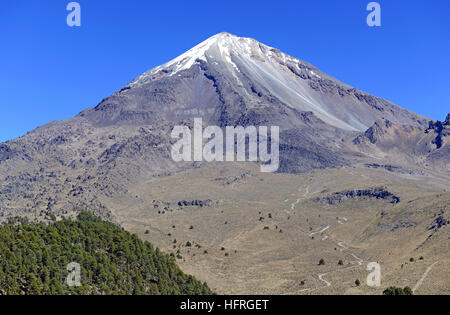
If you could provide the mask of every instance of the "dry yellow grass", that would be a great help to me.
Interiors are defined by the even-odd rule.
[[[430,266],[435,263],[417,290],[417,294],[445,294],[450,292],[450,234],[448,225],[436,231],[427,230],[439,215],[448,219],[450,207],[449,179],[443,174],[408,175],[361,167],[319,170],[299,175],[275,174],[262,174],[254,164],[211,164],[185,173],[162,178],[134,188],[132,195],[136,195],[139,201],[132,208],[130,200],[115,200],[108,205],[121,224],[127,229],[154,243],[169,253],[177,254],[178,249],[183,259],[177,260],[183,270],[206,282],[219,293],[228,294],[380,294],[389,286],[415,286]],[[401,202],[394,205],[387,201],[367,198],[351,199],[337,205],[322,204],[313,200],[318,197],[330,195],[335,192],[381,186],[401,198]],[[175,202],[185,200],[209,200],[220,201],[219,205],[211,207],[170,207],[163,215],[163,208],[154,209],[154,201]],[[368,262],[379,262],[382,269],[382,287],[372,288],[366,285]],[[322,258],[326,261],[324,266],[317,265]],[[361,280],[361,286],[355,286],[355,279]],[[193,247],[184,246],[189,240]],[[340,259],[344,265],[337,265]]]

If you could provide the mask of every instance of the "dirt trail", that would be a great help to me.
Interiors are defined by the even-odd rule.
[[[413,288],[413,292],[417,291],[420,287],[425,279],[431,271],[433,268],[438,262],[436,262],[429,267],[428,267],[421,279],[417,282],[416,286]]]
[[[324,281],[322,282],[326,283],[327,287],[331,287],[331,283],[323,279],[323,276],[325,276],[329,273],[324,273],[326,274],[322,274],[318,275],[319,280]]]
[[[321,240],[325,241],[329,240],[336,243],[340,248],[340,252],[348,251],[351,256],[356,259],[356,264],[362,267],[364,260],[355,255],[346,245],[344,242],[339,242],[335,240],[331,240],[328,235],[323,235]],[[293,211],[298,204],[299,204],[302,199],[306,199],[309,194],[310,185],[304,188],[300,187],[298,191],[303,193],[302,197],[291,204],[290,210]],[[307,233],[302,231],[305,235],[312,237],[317,234],[322,234],[333,227],[329,225],[323,228],[319,228],[313,232],[308,235]],[[328,273],[320,274],[318,276],[319,280],[325,283],[327,287],[331,287],[332,283],[322,278],[330,273],[329,271]],[[344,217],[338,218],[338,222],[341,226],[348,223],[348,219]],[[298,293],[317,290],[318,288],[314,289],[305,289],[298,291]],[[285,208],[285,212],[289,213],[289,211]],[[284,200],[285,203],[290,200]],[[291,194],[294,196],[296,194]],[[353,264],[354,262],[350,262]]]
[[[315,235],[316,234],[320,234],[326,231],[330,228],[332,227],[330,226],[328,226],[326,227],[321,230],[314,232],[309,235],[311,237]]]

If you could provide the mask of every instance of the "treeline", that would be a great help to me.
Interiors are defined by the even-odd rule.
[[[0,295],[60,295],[71,294],[158,295],[202,295],[213,294],[207,285],[182,272],[176,264],[173,258],[146,242],[111,223],[103,221],[87,212],[82,212],[76,221],[66,220],[50,224],[31,224],[27,220],[18,218],[10,220],[7,224],[0,226]],[[67,265],[74,262],[80,265],[80,286],[70,286],[65,282],[68,276]]]

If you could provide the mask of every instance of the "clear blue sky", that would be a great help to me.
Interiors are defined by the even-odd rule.
[[[0,9],[0,141],[13,139],[47,122],[72,117],[85,108],[94,106],[143,72],[172,59],[214,34],[224,31],[240,36],[251,37],[311,63],[327,73],[346,83],[428,117],[443,120],[450,109],[450,0],[380,0],[382,11],[382,28],[369,28],[366,23],[368,0],[279,0],[275,1],[253,0],[204,1],[190,0],[177,1],[141,0],[79,0],[82,10],[82,28],[69,28],[66,23],[68,0],[15,0],[2,2]]]

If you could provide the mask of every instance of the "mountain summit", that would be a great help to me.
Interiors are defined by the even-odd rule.
[[[387,119],[395,123],[418,126],[424,123],[424,118],[398,107],[387,101],[367,94],[334,79],[307,63],[283,53],[277,49],[264,45],[253,39],[237,37],[228,33],[220,33],[210,38],[173,60],[149,71],[138,77],[125,87],[129,97],[132,93],[142,95],[144,89],[148,94],[154,86],[169,86],[174,87],[179,83],[190,91],[183,91],[183,99],[187,92],[191,94],[190,103],[194,106],[206,106],[211,110],[216,102],[225,102],[225,107],[236,106],[236,103],[246,104],[239,107],[237,115],[242,114],[242,110],[254,110],[258,108],[274,106],[284,107],[288,110],[303,112],[311,112],[318,118],[327,124],[348,131],[366,131],[377,119]],[[158,98],[135,99],[133,103],[133,111],[143,109],[153,105],[159,106],[158,102],[168,93],[158,90]],[[180,100],[175,97],[172,102],[167,98],[168,106],[178,107]],[[203,75],[201,79],[190,77],[197,72]],[[232,93],[239,96],[229,100],[227,94]],[[232,117],[224,117],[228,123]],[[221,90],[224,84],[227,91]],[[211,87],[217,90],[210,93]],[[120,106],[120,110],[128,110]],[[209,106],[204,102],[210,102]]]

